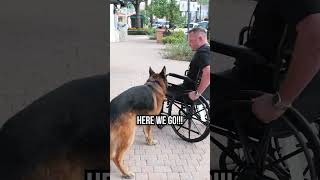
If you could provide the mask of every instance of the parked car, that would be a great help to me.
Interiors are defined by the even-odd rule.
[[[157,28],[161,27],[165,27],[169,28],[169,21],[163,20],[158,20],[153,23],[152,27]]]
[[[189,30],[194,29],[192,28],[198,27],[198,23],[193,23],[193,22],[189,24]],[[187,24],[185,24],[183,30],[186,35],[188,33]]]
[[[198,26],[198,23],[190,23],[189,25],[189,29],[192,29]],[[188,27],[187,24],[183,27],[186,28]]]
[[[198,23],[198,27],[205,28],[203,29],[208,29],[208,21],[202,21]]]

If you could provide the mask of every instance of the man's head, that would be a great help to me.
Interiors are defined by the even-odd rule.
[[[201,28],[194,28],[187,33],[189,34],[188,39],[189,45],[193,51],[195,51],[202,46],[207,43],[207,34],[205,29]]]

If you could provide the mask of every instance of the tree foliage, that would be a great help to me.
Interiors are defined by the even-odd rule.
[[[209,4],[209,0],[198,0],[198,3],[201,5],[208,5]]]
[[[182,17],[180,10],[179,5],[178,5],[176,0],[170,0],[169,4],[167,5],[169,5],[167,9],[168,10],[167,15],[168,15],[167,18],[170,22],[170,23],[180,26],[185,22],[186,18],[184,17]]]
[[[169,5],[167,0],[153,0],[151,4],[151,13],[155,16],[157,16],[159,18],[164,18],[167,14],[167,9]]]
[[[185,17],[182,17],[181,13],[179,9],[179,5],[176,0],[151,0],[151,3],[147,10],[147,15],[150,17],[155,16],[158,18],[165,18],[173,24],[178,25],[182,25],[185,21]]]

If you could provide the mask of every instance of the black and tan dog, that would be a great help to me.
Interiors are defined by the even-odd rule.
[[[147,81],[144,85],[133,87],[125,91],[111,101],[110,108],[110,128],[111,132],[110,137],[110,158],[120,170],[124,178],[131,178],[135,175],[127,169],[129,168],[124,166],[123,161],[125,154],[130,147],[133,143],[135,134],[136,126],[136,115],[158,115],[162,108],[163,103],[165,99],[166,89],[167,89],[166,70],[164,66],[162,70],[159,74],[154,72],[150,67],[149,72],[149,77]],[[148,145],[152,145],[156,143],[152,135],[152,126],[144,126],[144,132],[146,139]]]

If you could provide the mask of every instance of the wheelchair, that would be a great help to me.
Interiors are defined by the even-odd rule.
[[[213,106],[210,112],[211,121],[210,128],[211,133],[210,138],[211,143],[222,152],[217,156],[211,158],[218,158],[218,168],[222,171],[232,171],[235,175],[232,179],[260,180],[269,179],[289,180],[293,178],[294,168],[289,162],[295,159],[304,158],[303,163],[299,161],[301,167],[299,171],[301,179],[316,180],[320,178],[320,143],[315,127],[315,122],[310,122],[294,107],[288,109],[278,120],[268,124],[260,123],[251,112],[251,99],[259,96],[266,92],[274,92],[278,90],[281,79],[285,75],[288,68],[289,61],[288,51],[286,51],[288,32],[288,26],[286,26],[279,44],[277,53],[274,61],[270,63],[265,57],[249,48],[242,45],[246,37],[250,36],[250,27],[244,27],[240,32],[238,45],[230,45],[214,40],[210,41],[211,51],[234,58],[239,61],[250,61],[250,63],[261,66],[271,71],[272,81],[269,85],[270,89],[249,85],[240,86],[229,91],[230,93],[223,91],[215,93],[215,79],[219,78],[224,81],[229,81],[243,83],[238,81],[240,77],[229,75],[233,73],[217,73],[211,74],[212,84],[211,98]],[[290,139],[291,149],[284,152],[281,141]],[[220,101],[216,101],[215,97],[223,96]],[[211,176],[215,171],[211,170]]]
[[[168,82],[168,91],[166,95],[166,100],[163,105],[161,115],[172,116],[178,115],[183,117],[183,124],[172,124],[171,126],[173,130],[179,137],[188,142],[194,143],[195,142],[200,142],[208,136],[210,132],[210,118],[209,113],[210,107],[208,95],[206,96],[201,95],[196,101],[192,101],[187,98],[187,93],[196,89],[179,89],[180,85]],[[169,77],[177,79],[182,80],[191,84],[196,88],[200,79],[196,82],[186,76],[187,70],[184,76],[178,74],[172,73],[167,74],[167,78]],[[175,91],[170,91],[171,88],[176,86],[177,90]],[[161,129],[165,126],[162,125],[156,125]],[[197,76],[199,77],[200,72]]]

